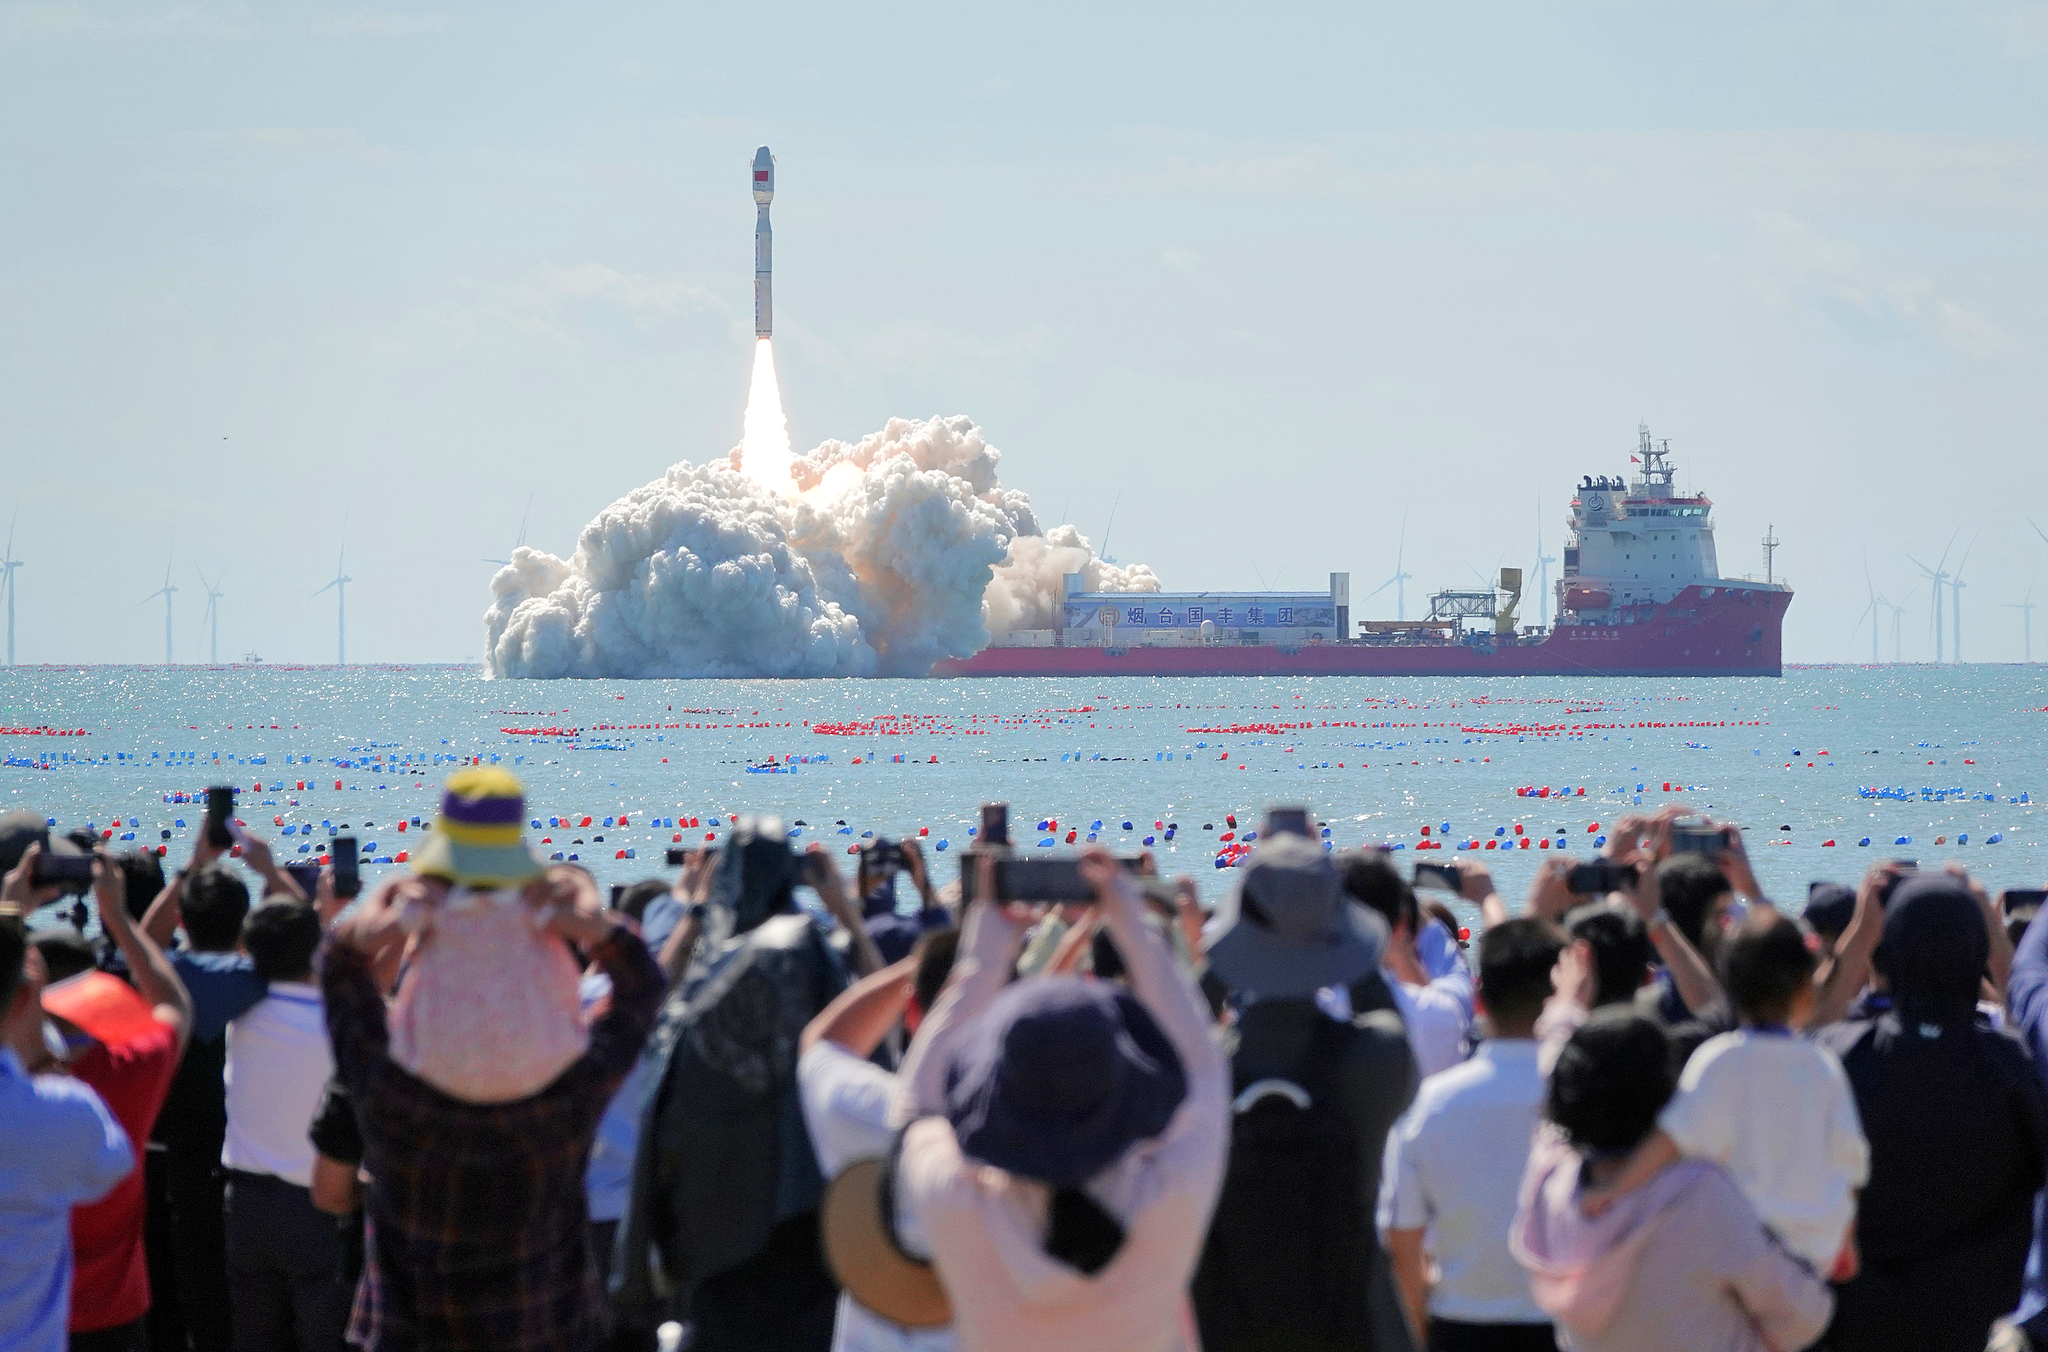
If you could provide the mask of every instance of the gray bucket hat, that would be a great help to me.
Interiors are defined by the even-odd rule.
[[[1327,986],[1346,984],[1376,969],[1388,935],[1384,919],[1347,899],[1339,872],[1319,843],[1289,833],[1261,839],[1239,884],[1217,909],[1214,934],[1205,947],[1209,964],[1230,987],[1276,998],[1306,997]]]

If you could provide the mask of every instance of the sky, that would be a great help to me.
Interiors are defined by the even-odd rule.
[[[1869,661],[1871,590],[1900,605],[1899,656],[1932,657],[1925,564],[1963,562],[1964,658],[2016,662],[2030,592],[2043,603],[2036,657],[2047,659],[2048,474],[2048,3],[1848,2],[1219,5],[493,5],[381,7],[0,2],[0,515],[14,516],[21,662],[159,662],[167,560],[180,662],[208,658],[203,576],[219,586],[219,655],[332,661],[337,564],[347,570],[350,661],[471,661],[480,653],[492,566],[518,539],[565,555],[600,508],[678,461],[716,458],[739,442],[751,354],[753,149],[775,150],[776,356],[794,444],[861,437],[894,416],[971,415],[1004,453],[1003,480],[1173,588],[1309,587],[1348,570],[1357,615],[1392,615],[1396,557],[1409,574],[1407,605],[1558,546],[1580,475],[1626,472],[1639,421],[1670,442],[1680,484],[1713,497],[1723,573],[1761,573],[1766,528],[1795,592],[1784,635],[1788,661]]]

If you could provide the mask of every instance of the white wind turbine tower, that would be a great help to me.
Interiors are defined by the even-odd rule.
[[[353,579],[345,575],[343,564],[345,557],[345,528],[343,542],[338,556],[336,577],[314,593],[314,598],[331,589],[337,592],[337,665],[346,666],[345,631],[345,587]]]
[[[1961,579],[1963,569],[1974,543],[1974,538],[1966,547],[1965,553],[1950,581],[1951,598],[1950,613],[1952,629],[1952,660],[1958,664],[1962,663],[1960,606],[1961,592],[1966,584]]]
[[[1952,549],[1957,529],[1935,568],[1931,569],[1911,556],[1907,556],[1932,584],[1932,626],[1934,645],[1934,662],[1940,665],[1944,660],[1942,620],[1943,606],[1943,591],[1950,575],[1945,570],[1946,557]]]
[[[203,571],[199,573],[207,598],[203,620],[209,627],[209,664],[218,666],[219,662],[218,655],[218,600],[225,594],[217,588],[217,582],[211,584],[204,578]]]
[[[12,556],[12,546],[15,532],[14,521],[11,520],[8,540],[4,558],[0,558],[0,585],[4,585],[6,593],[7,626],[6,643],[6,659],[9,666],[15,665],[15,606],[16,584],[14,578],[14,571],[25,564]]]
[[[178,589],[170,583],[171,562],[167,558],[166,575],[163,587],[143,599],[142,605],[159,596],[163,597],[166,606],[165,653],[165,665],[173,665],[173,596]]]
[[[1545,556],[1543,551],[1542,534],[1542,514],[1540,498],[1537,513],[1537,538],[1536,557],[1537,587],[1540,602],[1539,626],[1547,628],[1549,624],[1548,612],[1550,593],[1548,568],[1557,561],[1554,556]]]
[[[1872,656],[1872,665],[1880,664],[1878,611],[1889,604],[1875,592],[1874,583],[1871,579],[1866,558],[1866,584],[1869,594],[1869,599],[1866,609],[1859,618],[1857,624],[1858,629],[1867,618],[1871,626]]]
[[[1404,516],[1397,551],[1397,562],[1394,574],[1362,599],[1368,599],[1393,586],[1397,594],[1397,619],[1405,621],[1405,580],[1412,580],[1412,576],[1404,571],[1406,513]]]
[[[2006,608],[2018,610],[2022,613],[2023,625],[2024,661],[2028,664],[2032,664],[2031,651],[2031,612],[2035,607],[2031,600],[2031,587],[2022,603],[2007,603]]]

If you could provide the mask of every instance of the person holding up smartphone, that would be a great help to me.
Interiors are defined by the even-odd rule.
[[[864,929],[873,941],[884,964],[901,961],[925,932],[953,926],[953,915],[940,905],[918,842],[910,838],[899,842],[879,837],[862,848],[855,880]],[[921,901],[916,915],[901,915],[895,878],[900,873],[909,875]]]

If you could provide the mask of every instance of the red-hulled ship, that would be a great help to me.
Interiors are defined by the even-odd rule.
[[[1764,579],[1719,577],[1709,498],[1675,494],[1667,444],[1656,443],[1640,428],[1635,480],[1586,476],[1575,493],[1561,577],[1553,584],[1558,621],[1550,627],[1518,627],[1522,571],[1502,569],[1497,590],[1438,592],[1425,620],[1350,622],[1348,574],[1332,574],[1329,593],[1099,593],[1084,591],[1082,574],[1067,575],[1057,628],[1007,632],[974,656],[937,662],[933,676],[1090,676],[1533,675],[1781,676],[1781,629],[1792,590],[1768,574]]]

